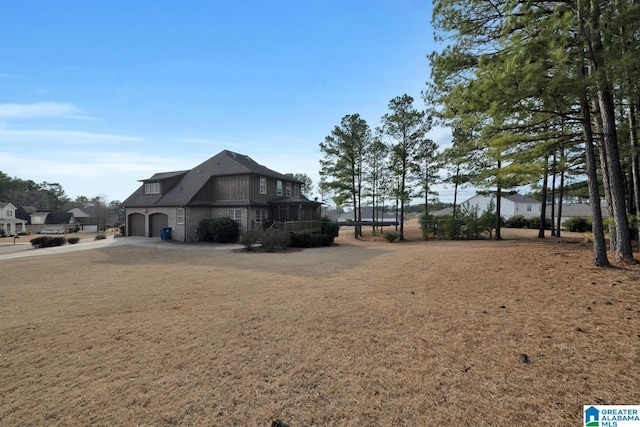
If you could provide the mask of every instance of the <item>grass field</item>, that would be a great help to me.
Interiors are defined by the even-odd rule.
[[[378,236],[355,241],[345,229],[333,247],[270,253],[207,250],[203,247],[158,241],[157,247],[123,246],[0,261],[0,426],[172,426],[269,426],[276,417],[297,426],[582,425],[582,404],[640,404],[640,267],[634,265],[602,269],[594,268],[592,250],[577,237],[534,239],[535,232],[504,232],[505,241],[420,241],[415,223],[408,228],[408,242],[390,244]]]

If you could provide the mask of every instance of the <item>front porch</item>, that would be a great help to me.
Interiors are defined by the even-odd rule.
[[[322,221],[320,220],[303,220],[301,221],[274,221],[270,228],[274,228],[282,231],[304,233],[320,233]]]

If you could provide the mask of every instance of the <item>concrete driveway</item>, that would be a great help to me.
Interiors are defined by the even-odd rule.
[[[100,240],[86,239],[82,239],[77,243],[72,245],[68,244],[61,246],[46,248],[33,248],[29,242],[20,242],[16,239],[16,244],[0,244],[0,261],[36,256],[40,256],[87,250],[126,245],[133,245],[160,249],[177,250],[195,250],[199,251],[206,250],[230,250],[243,248],[243,245],[229,244],[204,244],[192,245],[167,241],[163,241],[156,238],[132,237],[122,237],[116,238],[109,236],[105,239]]]

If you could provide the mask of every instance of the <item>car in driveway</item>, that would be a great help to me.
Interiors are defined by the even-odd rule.
[[[54,228],[46,228],[39,231],[38,234],[64,234],[64,231]]]

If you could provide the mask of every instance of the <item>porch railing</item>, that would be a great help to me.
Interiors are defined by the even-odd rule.
[[[304,221],[285,221],[287,222],[274,221],[272,228],[289,232],[314,233],[320,233],[322,220],[306,220]]]

